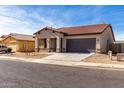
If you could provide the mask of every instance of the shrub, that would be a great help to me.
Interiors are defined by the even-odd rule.
[[[13,51],[12,50],[11,48],[8,48],[8,51],[9,53]]]

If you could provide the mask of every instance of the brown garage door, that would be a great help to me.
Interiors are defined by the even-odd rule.
[[[84,39],[67,39],[66,46],[66,51],[69,52],[83,52],[81,53],[85,52],[83,53],[95,52],[96,46],[96,38],[88,38]]]

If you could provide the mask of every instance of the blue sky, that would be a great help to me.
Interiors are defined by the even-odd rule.
[[[45,26],[51,26],[56,28],[66,26],[74,26],[91,24],[95,24],[104,23],[111,24],[113,28],[114,33],[116,38],[116,40],[124,39],[124,6],[88,6],[84,5],[78,6],[45,6],[41,5],[41,6],[36,5],[36,6],[29,5],[25,6],[24,5],[22,6],[0,6],[0,35],[12,33],[13,33],[32,34],[38,30]]]

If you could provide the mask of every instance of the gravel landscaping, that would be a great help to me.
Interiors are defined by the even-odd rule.
[[[37,59],[46,57],[50,55],[51,54],[43,53],[44,54],[38,53],[33,53],[35,52],[30,53],[26,53],[16,52],[18,53],[5,54],[0,54],[1,56],[5,55],[4,56],[14,57],[23,58],[32,58]]]
[[[124,62],[122,61],[116,61],[116,56],[112,56],[112,60],[110,60],[108,55],[106,54],[95,54],[93,55],[88,57],[81,61],[87,62],[98,63],[102,63],[115,64],[124,64]]]

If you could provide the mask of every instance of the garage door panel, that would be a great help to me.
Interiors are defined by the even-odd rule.
[[[67,50],[65,51],[70,52],[88,52],[95,51],[96,45],[96,39],[94,38],[89,38],[85,39],[67,39],[67,43],[66,46],[67,44],[66,48]]]

